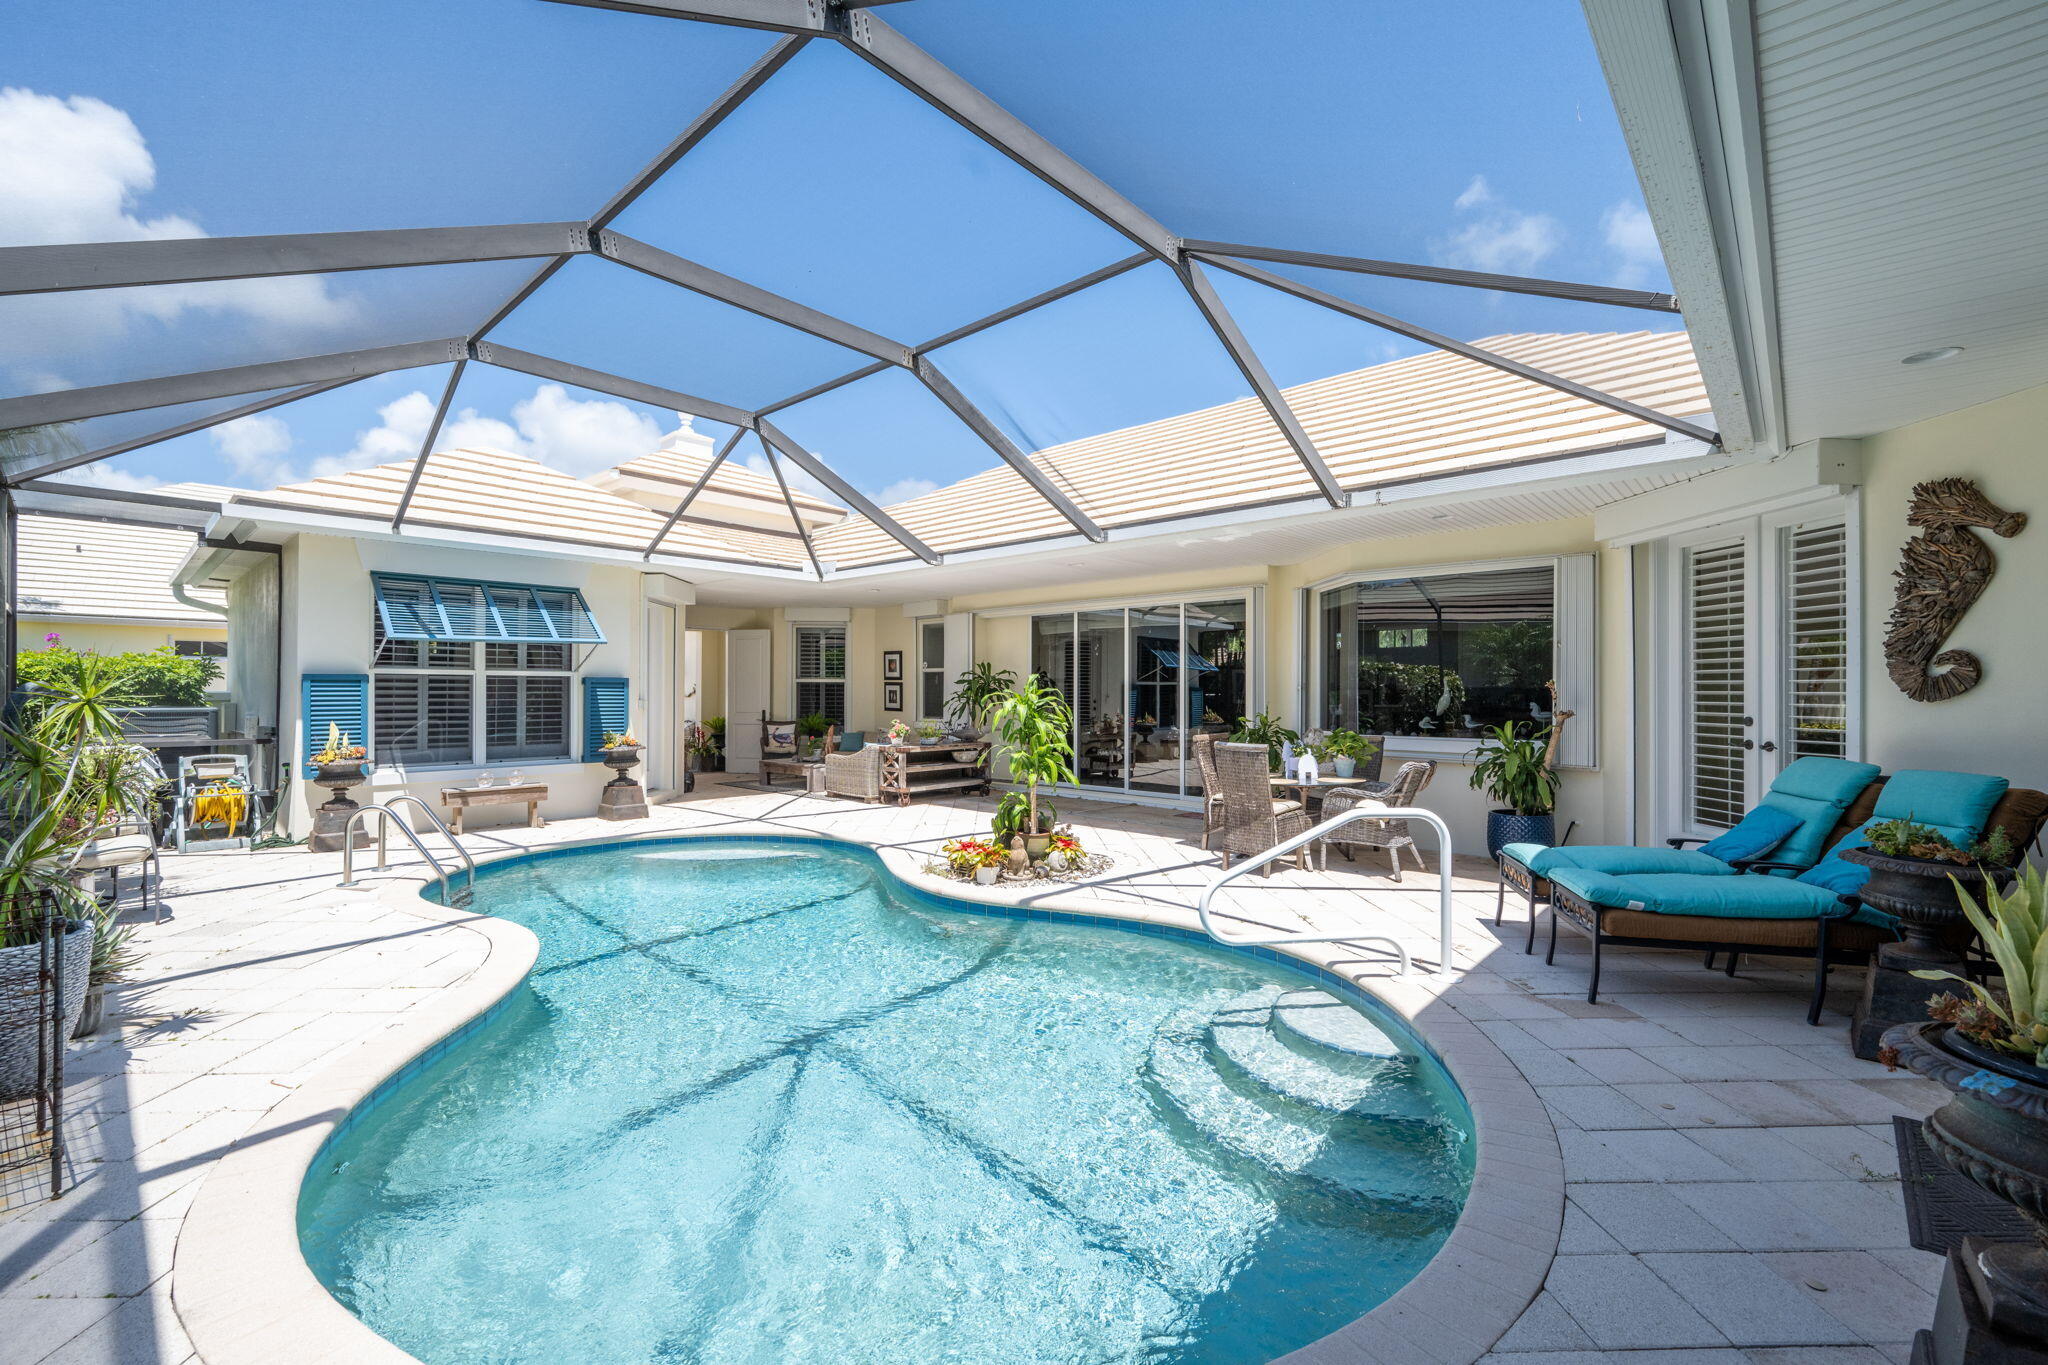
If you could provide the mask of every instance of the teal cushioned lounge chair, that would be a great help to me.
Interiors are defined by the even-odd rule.
[[[2048,811],[2048,796],[2033,791],[2009,791],[2006,779],[1988,775],[1906,770],[1885,781],[1834,830],[1825,855],[1801,867],[1787,860],[1747,861],[1745,875],[1678,873],[1609,873],[1590,868],[1553,865],[1548,875],[1553,909],[1549,960],[1554,960],[1556,924],[1561,919],[1591,936],[1594,948],[1589,1000],[1597,998],[1602,943],[1697,948],[1730,952],[1729,972],[1741,952],[1813,951],[1817,968],[1808,1022],[1818,1022],[1831,955],[1864,956],[1879,943],[1896,936],[1893,918],[1856,898],[1869,870],[1839,855],[1867,843],[1868,828],[1879,821],[1908,818],[1933,826],[1965,848],[1995,826],[2004,828],[2018,850],[2033,842]]]
[[[1572,847],[1517,843],[1504,846],[1499,857],[1501,876],[1496,908],[1496,924],[1501,923],[1507,886],[1514,885],[1527,893],[1530,917],[1525,953],[1532,952],[1537,904],[1548,897],[1548,883],[1557,871],[1569,868],[1616,876],[1644,874],[1726,877],[1736,875],[1747,863],[1766,856],[1785,869],[1800,871],[1819,860],[1837,823],[1879,776],[1878,765],[1808,755],[1795,760],[1779,773],[1761,802],[1735,828],[1712,840],[1671,839],[1666,847],[1596,845]]]

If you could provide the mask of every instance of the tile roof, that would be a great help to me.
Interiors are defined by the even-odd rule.
[[[1446,352],[1431,352],[1286,388],[1288,402],[1344,488],[1353,490],[1663,438],[1661,427]],[[1098,523],[1111,528],[1317,495],[1315,485],[1262,407],[1250,398],[1048,448],[1033,459]],[[1676,416],[1705,411],[1707,399],[1686,334],[1641,332],[1499,335],[1476,345]],[[942,553],[1062,536],[1072,528],[1005,465],[978,474],[887,509],[903,526]],[[817,534],[818,553],[826,560],[848,567],[904,559],[908,553],[872,522],[856,517]]]
[[[23,513],[18,522],[19,615],[24,619],[50,618],[225,626],[225,618],[181,602],[170,592],[170,580],[198,539],[189,531],[152,525],[95,521]],[[192,595],[203,600],[225,602],[222,592],[198,589]]]
[[[609,473],[652,480],[675,485],[679,496],[695,484],[715,456],[706,450],[669,447],[618,465]],[[762,502],[787,515],[783,493],[774,479],[729,458],[706,485],[706,490]],[[845,516],[847,508],[792,487],[790,493],[798,508],[836,517]]]

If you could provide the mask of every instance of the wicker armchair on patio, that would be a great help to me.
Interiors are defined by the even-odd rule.
[[[850,797],[872,802],[881,802],[884,748],[878,744],[868,744],[853,752],[827,751],[823,758],[825,791],[831,795]]]
[[[1352,848],[1378,849],[1390,857],[1392,878],[1398,883],[1401,879],[1400,852],[1406,848],[1420,869],[1426,869],[1405,819],[1363,820],[1340,828],[1320,840],[1320,865],[1327,871],[1329,848],[1334,845],[1350,860]],[[1323,795],[1322,818],[1327,820],[1362,804],[1392,807],[1412,806],[1434,776],[1437,764],[1432,761],[1404,762],[1385,791],[1371,794],[1333,787]]]
[[[1195,735],[1190,743],[1200,777],[1203,806],[1202,814],[1203,824],[1202,848],[1210,848],[1212,834],[1222,825],[1223,793],[1215,756],[1215,746],[1222,739],[1218,734],[1203,732]]]
[[[1212,745],[1221,799],[1220,839],[1223,866],[1227,869],[1233,857],[1260,854],[1287,838],[1306,832],[1311,822],[1300,801],[1277,799],[1272,795],[1268,748],[1262,744],[1217,743]],[[1309,870],[1306,846],[1292,854],[1298,868]],[[1272,863],[1265,865],[1265,876],[1271,873]]]

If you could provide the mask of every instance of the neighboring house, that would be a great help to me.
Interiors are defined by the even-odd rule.
[[[229,632],[223,595],[218,591],[182,588],[172,578],[198,541],[193,533],[166,527],[31,514],[19,517],[17,646],[23,653],[43,650],[55,635],[64,646],[106,654],[150,650],[169,644],[184,654],[205,655],[223,660],[223,681],[215,689],[224,691]]]

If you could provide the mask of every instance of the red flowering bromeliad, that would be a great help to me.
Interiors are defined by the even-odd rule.
[[[941,852],[949,865],[957,874],[967,876],[984,867],[1001,867],[1008,857],[1007,852],[992,841],[974,838],[958,838],[942,846]]]

